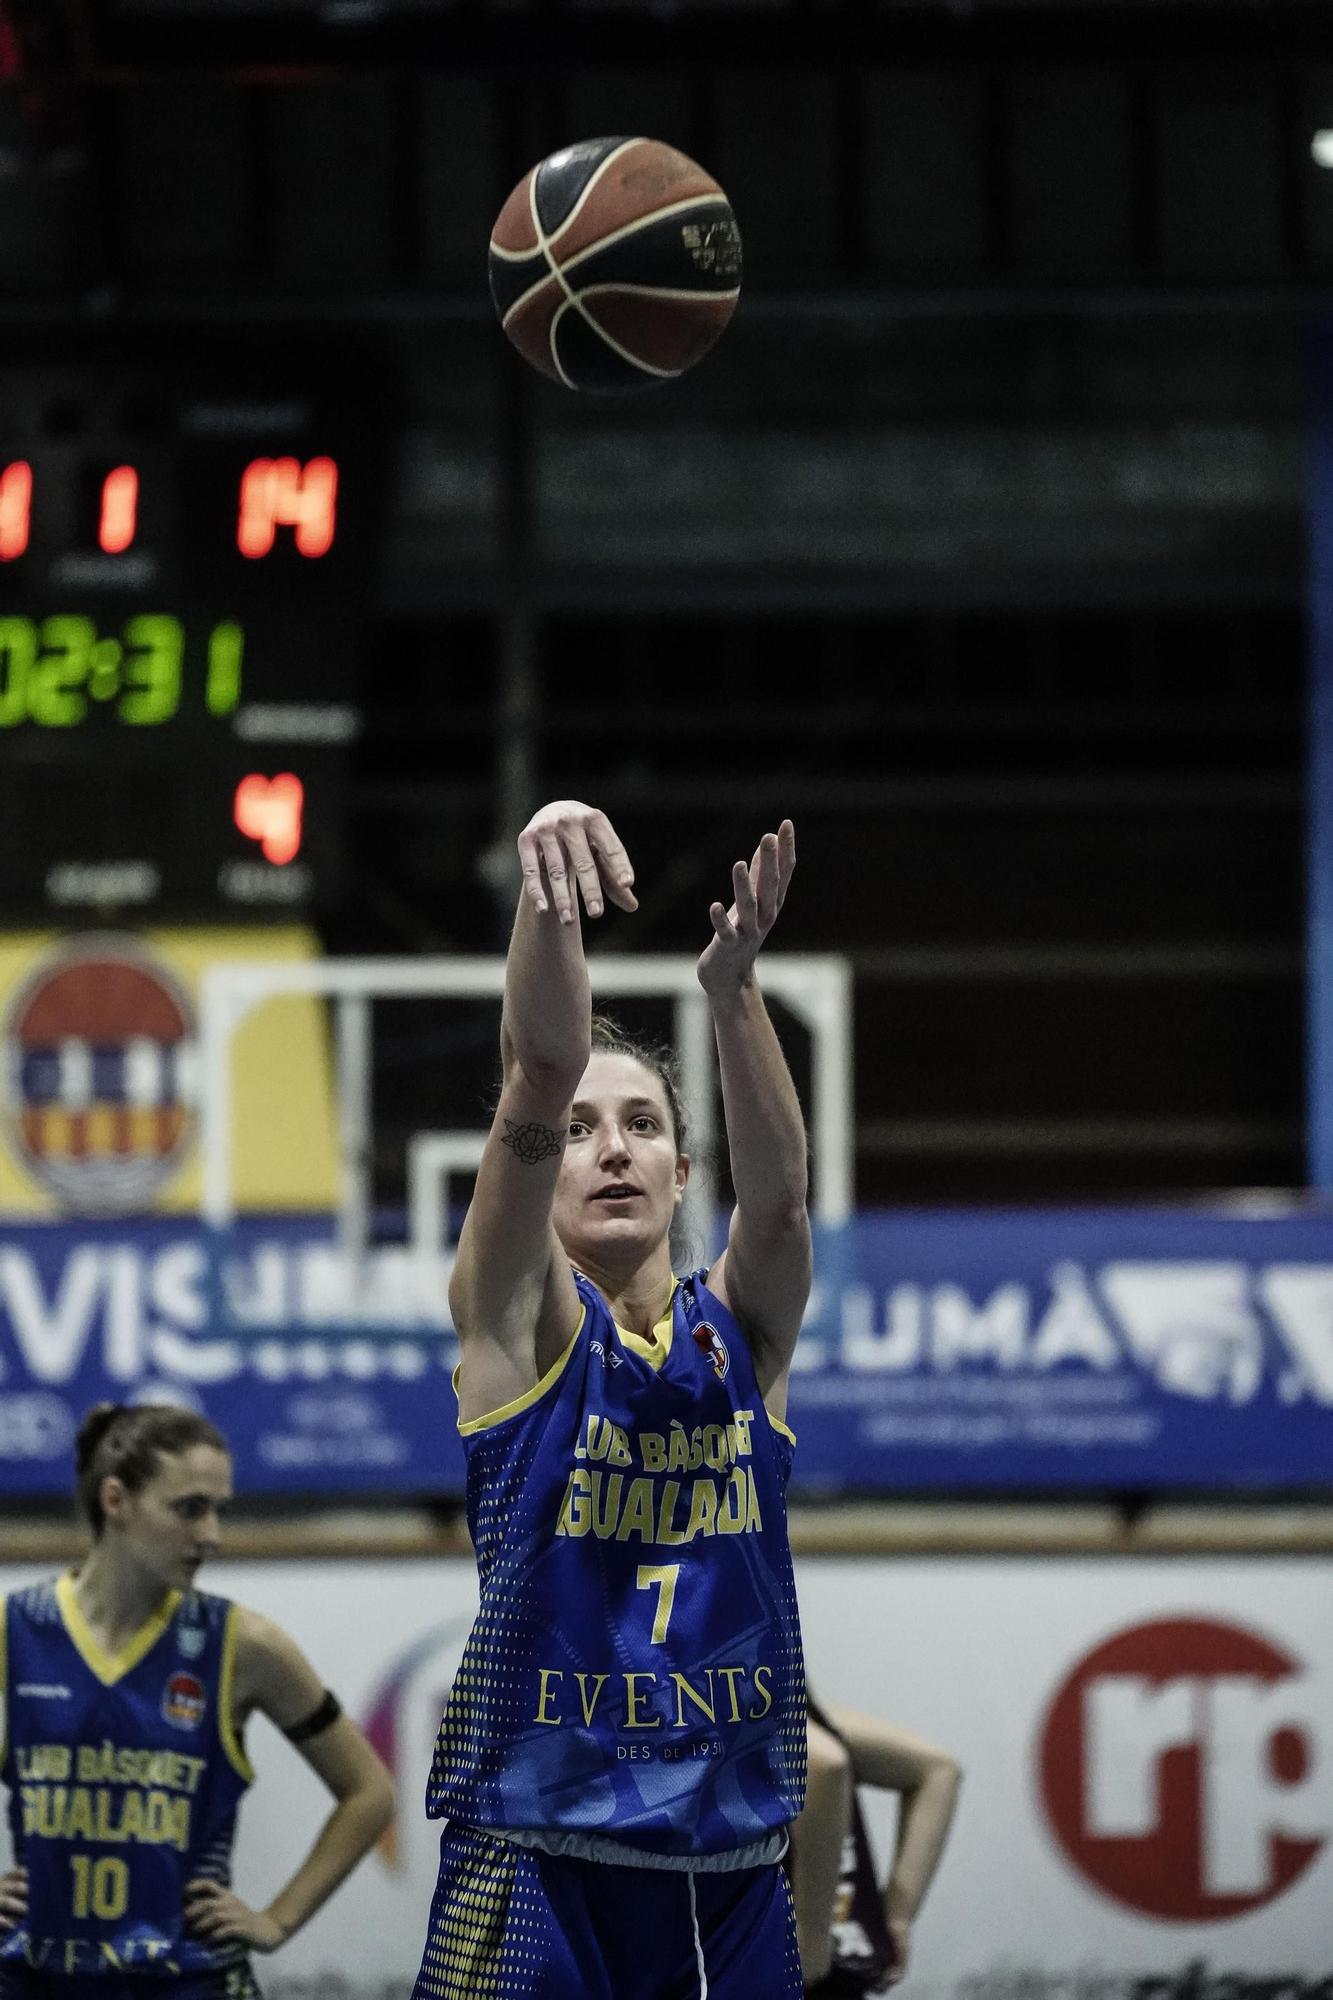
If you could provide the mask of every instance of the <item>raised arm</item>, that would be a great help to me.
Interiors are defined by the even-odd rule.
[[[839,1708],[829,1711],[830,1720],[847,1747],[856,1781],[897,1791],[901,1797],[894,1857],[883,1892],[885,1917],[904,1970],[908,1962],[911,1929],[938,1866],[954,1816],[962,1775],[961,1765],[949,1753],[886,1722]]]
[[[738,860],[733,869],[734,901],[729,911],[716,902],[709,909],[715,935],[699,961],[699,980],[709,998],[717,1046],[732,1179],[736,1197],[727,1244],[708,1281],[735,1314],[749,1341],[760,1386],[772,1416],[784,1416],[787,1374],[811,1286],[811,1258],[805,1130],[798,1097],[755,977],[755,960],[780,911],[796,861],[793,822],[784,819],[778,832],[765,834],[749,866]]]
[[[326,1901],[386,1829],[393,1815],[394,1795],[389,1774],[356,1725],[340,1713],[297,1746],[336,1802],[300,1867],[263,1910],[254,1910],[226,1886],[209,1878],[196,1878],[187,1885],[183,1908],[190,1930],[212,1943],[239,1942],[258,1951],[272,1951],[298,1930]],[[326,1691],[316,1672],[294,1641],[271,1621],[238,1607],[234,1721],[239,1731],[249,1713],[258,1710],[286,1733],[313,1719],[318,1725]]]
[[[518,838],[524,881],[508,956],[501,1033],[503,1087],[463,1229],[450,1287],[450,1305],[462,1348],[459,1413],[464,1421],[487,1415],[533,1388],[577,1330],[578,1299],[570,1269],[551,1225],[552,1204],[575,1092],[589,1059],[591,1002],[579,917],[579,898],[590,917],[600,917],[607,897],[628,911],[636,908],[629,857],[605,814],[574,800],[543,807]]]

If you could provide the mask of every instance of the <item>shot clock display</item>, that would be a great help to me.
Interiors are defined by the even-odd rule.
[[[178,339],[169,354],[97,352],[0,370],[0,919],[289,916],[336,894],[345,762],[359,725],[357,691],[377,452],[363,418],[364,361],[327,373],[260,340],[251,351],[182,350]]]

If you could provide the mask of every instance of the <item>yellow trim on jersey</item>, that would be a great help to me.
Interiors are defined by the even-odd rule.
[[[139,1664],[161,1637],[181,1601],[182,1593],[178,1590],[169,1590],[158,1608],[117,1654],[109,1655],[104,1652],[89,1627],[77,1601],[74,1572],[67,1572],[58,1579],[55,1586],[56,1601],[69,1638],[94,1675],[105,1685],[111,1686]]]
[[[542,1378],[526,1392],[495,1410],[475,1419],[458,1422],[457,1428],[460,1435],[470,1436],[492,1427],[531,1407],[558,1378],[569,1361],[583,1328],[586,1317],[586,1305],[581,1305],[579,1320],[568,1344]],[[454,1369],[453,1386],[457,1396],[461,1363]]]
[[[794,1445],[797,1441],[795,1434],[784,1421],[773,1416],[769,1412],[769,1421],[772,1427],[778,1431]]]
[[[235,1659],[237,1607],[229,1604],[226,1614],[221,1654],[217,1712],[219,1736],[228,1759],[247,1784],[253,1782],[255,1774],[236,1726],[233,1705],[233,1690]]]
[[[674,1329],[674,1298],[679,1285],[679,1279],[674,1279],[665,1311],[655,1324],[651,1336],[644,1337],[616,1323],[617,1330],[624,1344],[647,1361],[654,1370],[660,1371],[671,1349]]]

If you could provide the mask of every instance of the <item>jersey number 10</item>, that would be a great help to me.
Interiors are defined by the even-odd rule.
[[[70,1857],[73,1876],[72,1914],[77,1920],[93,1916],[105,1920],[116,1920],[125,1914],[129,1898],[129,1870],[126,1862],[114,1857],[91,1858],[85,1855],[75,1855]]]

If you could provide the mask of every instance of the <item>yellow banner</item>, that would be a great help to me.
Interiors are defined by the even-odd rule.
[[[319,957],[318,940],[303,926],[170,929],[76,934],[31,932],[0,935],[0,1018],[4,1060],[0,1116],[0,1213],[13,1217],[196,1212],[202,1183],[198,1146],[199,994],[204,969],[224,961],[297,962]],[[232,1187],[241,1212],[328,1210],[336,1205],[338,1176],[335,1104],[325,1001],[295,994],[265,1001],[248,1016],[233,1036],[231,1108]]]

